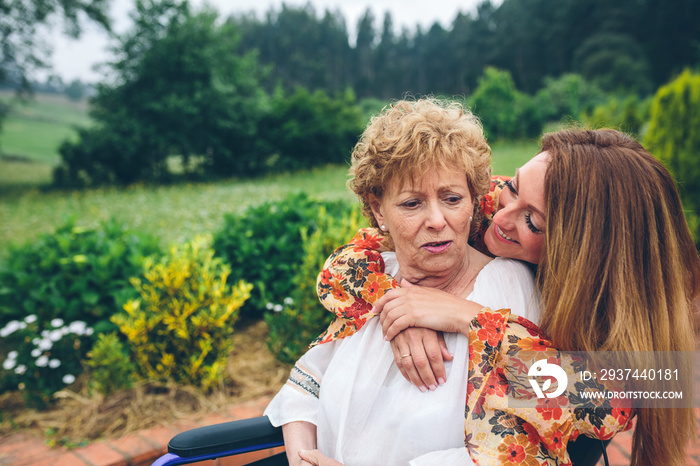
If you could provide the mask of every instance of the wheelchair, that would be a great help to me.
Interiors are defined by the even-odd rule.
[[[250,452],[268,449],[284,445],[281,427],[273,427],[265,415],[254,418],[234,421],[192,429],[181,433],[173,437],[168,444],[168,453],[154,462],[151,466],[175,466],[237,455]],[[610,441],[602,441],[581,435],[575,442],[570,442],[567,449],[574,466],[595,466],[605,452],[605,448]],[[252,466],[271,466],[288,465],[286,453],[283,452],[248,464]]]

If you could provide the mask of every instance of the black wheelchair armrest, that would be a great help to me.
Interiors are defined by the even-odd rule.
[[[240,420],[192,429],[181,433],[173,437],[168,444],[168,452],[183,458],[196,457],[234,451],[246,452],[265,449],[283,445],[282,428],[274,427],[266,416]]]

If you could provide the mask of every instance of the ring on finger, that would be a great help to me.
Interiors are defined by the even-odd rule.
[[[412,355],[409,353],[402,355],[401,358],[402,359],[406,357],[410,357]]]

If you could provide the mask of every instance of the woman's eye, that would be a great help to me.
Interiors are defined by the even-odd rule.
[[[511,178],[510,180],[505,181],[505,185],[511,193],[517,195],[517,191]]]
[[[420,204],[420,202],[416,200],[410,200],[401,204],[401,206],[405,208],[412,209],[417,208]]]
[[[452,204],[457,204],[462,200],[462,196],[452,195],[450,196],[448,196],[445,198],[447,203]]]
[[[527,212],[526,214],[525,212],[525,217],[526,223],[528,227],[533,233],[538,234],[542,233],[542,230],[535,226],[531,218],[531,213]]]

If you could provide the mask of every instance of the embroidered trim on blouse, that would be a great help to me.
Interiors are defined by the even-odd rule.
[[[296,387],[300,388],[305,392],[319,399],[320,385],[316,378],[297,365],[295,365],[291,371],[288,379],[288,383]]]

